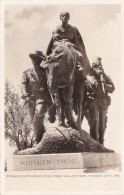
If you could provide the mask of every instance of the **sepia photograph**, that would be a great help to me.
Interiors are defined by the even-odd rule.
[[[120,1],[65,1],[26,1],[19,2],[6,0],[8,1],[1,1],[1,15],[0,19],[1,23],[1,72],[1,88],[3,104],[1,102],[1,122],[1,194],[9,195],[14,194],[104,194],[120,194],[124,193],[124,188],[122,184],[123,175],[123,120],[124,116],[123,103],[123,64],[124,60],[123,51],[123,34],[124,4]]]

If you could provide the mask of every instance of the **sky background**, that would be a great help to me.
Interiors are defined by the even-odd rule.
[[[27,69],[31,67],[31,62],[29,58],[29,53],[35,52],[37,50],[41,50],[45,53],[53,31],[60,22],[59,16],[62,11],[68,11],[70,14],[70,18],[69,23],[77,27],[82,35],[86,49],[87,54],[91,63],[94,56],[99,55],[102,57],[103,66],[105,71],[112,79],[115,85],[116,90],[112,95],[112,103],[109,109],[108,116],[108,125],[105,136],[105,146],[114,149],[118,152],[120,152],[121,140],[121,78],[121,20],[121,8],[119,4],[113,5],[107,5],[103,4],[99,5],[85,5],[81,4],[77,5],[37,5],[6,5],[5,8],[5,76],[15,87],[21,83],[22,72]],[[86,121],[83,124],[83,128],[87,130],[88,128]]]

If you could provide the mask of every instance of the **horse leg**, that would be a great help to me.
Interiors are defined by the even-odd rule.
[[[56,117],[58,125],[61,126],[62,122],[61,108],[61,105],[60,96],[58,93],[56,96],[55,94],[54,100],[56,107],[56,109],[57,117]]]
[[[81,122],[82,124],[85,114],[82,110],[81,118]]]
[[[69,87],[63,90],[63,94],[66,104],[65,110],[67,118],[67,121],[68,125],[72,127],[73,128],[78,129],[78,126],[73,116],[73,98],[72,98],[74,87],[72,83],[70,86],[69,84]]]
[[[82,119],[83,116],[82,115],[83,112],[82,107],[83,102],[84,98],[84,91],[81,90],[78,94],[78,99],[77,108],[78,112],[77,119],[78,128],[81,129]]]
[[[61,114],[60,112],[61,116],[61,126],[65,127],[69,127],[65,124],[65,103],[63,95],[63,91],[59,90],[60,97],[61,107]]]
[[[62,93],[60,92],[59,94],[55,95],[54,99],[56,107],[56,109],[57,117],[56,117],[58,125],[60,126],[67,127],[67,125],[65,123],[65,103],[62,97]]]

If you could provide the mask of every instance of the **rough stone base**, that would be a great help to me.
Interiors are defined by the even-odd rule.
[[[56,127],[53,126],[46,130],[41,141],[34,147],[19,151],[15,154],[20,155],[32,155],[37,154],[35,155],[42,154],[50,154],[73,153],[82,153],[86,152],[100,153],[110,153],[114,152],[114,151],[105,147],[93,139],[85,130],[81,129],[79,131],[75,129],[72,128]]]
[[[116,153],[89,153],[86,152],[82,153],[71,153],[55,154],[51,154],[31,155],[17,155],[13,156],[13,170],[16,171],[36,170],[46,170],[65,169],[77,169],[92,168],[96,168],[100,167],[109,166],[119,165],[121,164],[120,155]]]

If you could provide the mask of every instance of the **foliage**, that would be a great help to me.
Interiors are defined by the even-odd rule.
[[[34,136],[32,132],[32,127],[30,119],[28,112],[28,110],[24,104],[24,103],[19,94],[20,93],[17,93],[14,87],[10,82],[6,80],[5,85],[5,98],[4,96],[5,102],[5,138],[10,140],[10,145],[16,146],[18,150],[20,150],[28,148],[33,146],[34,142]]]

